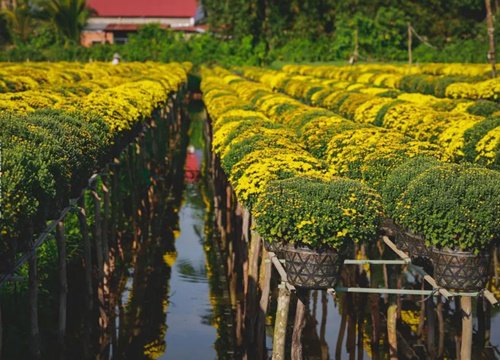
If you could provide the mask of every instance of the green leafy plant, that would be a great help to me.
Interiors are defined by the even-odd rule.
[[[418,156],[405,161],[391,171],[381,187],[380,192],[386,213],[389,217],[393,217],[397,202],[402,193],[407,189],[409,183],[415,179],[420,174],[430,168],[441,164],[438,160],[432,157],[424,156]]]
[[[297,176],[289,179],[273,181],[268,186],[258,200],[254,209],[254,214],[257,224],[257,230],[268,242],[279,242],[315,248],[323,248],[338,249],[360,241],[371,241],[375,239],[381,213],[381,205],[379,196],[370,188],[360,182],[343,178],[335,178],[328,182],[304,177]]]
[[[500,211],[500,173],[495,171],[467,164],[448,164],[430,168],[410,182],[406,190],[398,199],[395,211],[395,218],[398,223],[413,232],[422,235],[425,239],[427,244],[440,248],[477,252],[487,249],[492,243],[500,239],[500,223],[497,218]]]

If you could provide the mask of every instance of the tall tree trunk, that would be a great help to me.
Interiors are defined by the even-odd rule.
[[[488,60],[491,64],[492,68],[492,78],[496,77],[496,57],[495,48],[494,31],[494,27],[493,16],[491,6],[491,0],[485,0],[486,9],[487,13],[487,27],[489,42]]]
[[[64,359],[64,342],[66,330],[67,310],[67,297],[68,287],[67,278],[66,255],[65,233],[64,224],[61,220],[57,225],[56,232],[56,237],[59,259],[59,303],[58,326],[57,341],[59,349],[58,350],[61,359]]]

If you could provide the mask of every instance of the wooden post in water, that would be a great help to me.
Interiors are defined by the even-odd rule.
[[[84,206],[84,196],[78,200],[78,216],[83,245],[83,263],[85,274],[86,299],[86,303],[87,311],[90,312],[93,306],[92,267],[92,261],[91,246],[89,236],[88,226],[86,212]]]
[[[442,358],[442,357],[444,353],[444,347],[445,327],[443,315],[443,305],[441,297],[439,295],[438,300],[437,308],[438,330],[438,337],[439,335],[438,345],[437,358]]]
[[[289,310],[290,300],[290,292],[283,281],[279,286],[278,306],[277,309],[275,323],[273,341],[273,353],[272,360],[284,360],[285,358],[286,330]]]
[[[389,353],[390,359],[398,359],[397,350],[397,331],[396,327],[397,319],[397,305],[393,304],[388,307],[387,314],[387,327],[389,347]]]
[[[426,306],[427,328],[427,337],[426,335],[427,343],[427,348],[428,352],[433,359],[436,354],[435,341],[435,337],[436,333],[435,329],[436,321],[436,317],[435,306],[433,297],[429,297],[426,301]]]
[[[3,329],[3,322],[2,318],[1,299],[0,300],[0,360],[2,357],[2,347]]]
[[[264,359],[267,357],[265,353],[265,320],[267,312],[269,300],[270,290],[270,286],[272,270],[272,264],[270,260],[268,260],[267,252],[264,247],[262,250],[262,262],[264,269],[263,268],[264,276],[263,283],[261,287],[262,291],[259,306],[259,311],[257,317],[257,329],[256,333],[257,349],[257,355],[259,359]]]
[[[83,355],[86,359],[90,357],[91,350],[90,347],[91,339],[90,341],[91,333],[91,315],[93,307],[93,295],[92,272],[92,257],[91,246],[85,206],[84,195],[78,201],[77,215],[78,217],[83,246],[83,255],[82,264],[84,269],[85,279],[85,310],[86,310],[84,318],[85,323],[82,341]]]
[[[302,352],[302,346],[301,339],[303,330],[305,326],[306,311],[307,297],[307,290],[299,289],[301,290],[297,290],[297,298],[298,298],[296,311],[293,332],[292,338],[291,359],[294,360],[302,360],[303,357]]]
[[[250,237],[249,265],[248,274],[248,291],[246,301],[247,304],[246,309],[246,318],[248,333],[247,331],[248,340],[251,345],[254,342],[255,326],[258,314],[256,314],[257,310],[258,283],[259,275],[258,276],[259,268],[259,256],[260,258],[262,240],[258,234],[253,231]],[[245,208],[244,212],[249,212]]]
[[[462,296],[460,301],[461,305],[462,313],[462,334],[461,353],[460,360],[471,360],[472,346],[472,335],[473,331],[472,322],[472,301],[470,296]]]
[[[63,220],[57,223],[55,236],[58,250],[59,274],[59,300],[58,323],[57,342],[58,346],[59,356],[62,360],[65,356],[64,343],[66,331],[67,311],[67,298],[68,288],[67,277],[66,254],[65,231]]]

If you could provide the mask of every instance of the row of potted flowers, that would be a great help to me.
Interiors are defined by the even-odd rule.
[[[440,146],[454,162],[463,161],[476,162],[495,168],[500,167],[500,137],[497,129],[500,125],[500,104],[494,102],[476,101],[456,101],[441,99],[434,100],[420,94],[395,93],[382,88],[366,88],[361,84],[357,83],[347,86],[341,83],[332,84],[327,80],[292,75],[286,72],[260,68],[246,67],[238,69],[243,75],[308,103],[328,109],[357,123],[374,125],[396,130],[417,140],[429,141]]]
[[[228,140],[225,146],[246,149],[240,160],[225,168],[240,197],[249,188],[259,189],[250,204],[257,222],[258,231],[270,241],[279,240],[291,244],[340,250],[345,245],[364,240],[373,241],[381,214],[381,204],[396,204],[396,210],[383,210],[402,226],[424,236],[428,243],[438,247],[478,252],[489,247],[499,237],[495,217],[499,202],[498,173],[469,165],[452,165],[439,162],[439,149],[422,145],[406,146],[411,141],[402,138],[386,151],[387,140],[397,135],[393,132],[379,134],[378,139],[358,159],[354,172],[332,171],[330,164],[335,156],[346,157],[345,164],[353,162],[349,157],[363,139],[355,136],[360,130],[352,123],[333,114],[309,107],[281,94],[274,94],[260,84],[252,83],[218,68],[210,77],[205,74],[203,84],[208,111],[212,98],[221,103],[224,97],[239,100],[225,101],[230,107],[228,111],[248,111],[253,108],[259,110],[245,122],[236,116],[223,117],[224,126],[218,125],[218,120],[214,120],[214,146],[217,153],[218,136]],[[319,164],[315,169],[312,160],[296,167],[280,165],[273,157],[278,158],[277,154],[290,153],[307,148],[308,128],[318,130],[317,142],[327,142],[327,156],[314,157]],[[435,164],[405,183],[391,183],[388,179],[402,167],[407,166],[407,157],[414,157],[410,160]],[[453,206],[454,211],[443,212],[439,201],[430,201],[424,190],[434,178],[442,185],[440,189],[450,191],[432,195],[455,200],[447,206]],[[264,128],[273,128],[274,139],[289,137],[288,146],[273,148],[275,140],[262,141],[265,132],[259,129],[258,119],[264,113],[267,117]],[[365,177],[374,167],[379,169],[378,183],[371,182]],[[460,174],[464,179],[459,187],[452,186],[453,176],[447,177],[442,174]],[[482,232],[477,238],[478,232],[464,226],[470,219]],[[464,199],[461,192],[477,192],[477,197]],[[242,178],[232,172],[244,174],[249,168],[248,181],[239,182]],[[253,154],[253,139],[264,148]],[[343,152],[344,141],[352,142],[352,150]],[[413,211],[427,203],[431,204],[424,212]],[[257,133],[246,136],[247,130],[256,128]],[[485,209],[480,213],[476,212],[479,203]],[[391,201],[386,193],[392,194],[397,200]],[[379,153],[380,159],[369,155]],[[476,186],[471,180],[485,185]],[[374,185],[378,192],[366,184]],[[289,262],[293,264],[299,254]],[[216,118],[221,114],[210,114]],[[345,138],[340,142],[338,136]],[[306,168],[313,173],[307,174]]]

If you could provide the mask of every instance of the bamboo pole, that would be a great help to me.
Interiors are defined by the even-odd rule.
[[[472,335],[473,331],[472,316],[472,304],[471,297],[467,296],[461,296],[462,322],[462,333],[461,356],[461,360],[471,360],[472,346]]]
[[[305,326],[306,309],[307,297],[307,291],[302,289],[297,291],[297,303],[292,339],[291,356],[292,360],[302,360],[303,357],[301,339],[303,330]]]
[[[66,330],[67,316],[67,298],[68,288],[67,275],[65,231],[64,222],[60,221],[57,225],[56,230],[56,239],[58,251],[59,273],[59,301],[58,324],[57,341],[58,345],[59,357],[63,360],[65,352],[64,346]]]
[[[274,331],[273,344],[273,353],[272,360],[284,360],[285,358],[286,330],[289,310],[290,300],[290,292],[283,282],[279,286],[278,305],[276,315]]]

